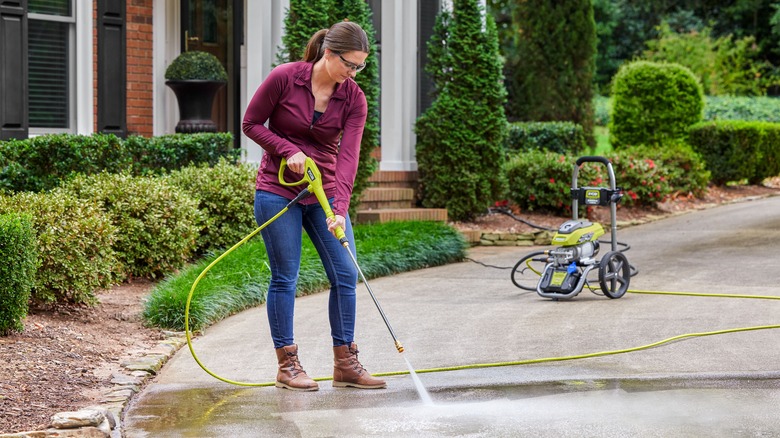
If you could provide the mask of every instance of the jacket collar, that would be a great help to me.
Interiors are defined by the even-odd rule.
[[[310,62],[299,62],[299,68],[295,75],[295,84],[299,86],[303,86],[312,91],[311,82],[311,78],[314,64]],[[342,84],[337,84],[336,88],[331,96],[331,99],[335,98],[342,100],[346,99],[347,93],[347,89],[349,82],[354,80],[350,78]]]

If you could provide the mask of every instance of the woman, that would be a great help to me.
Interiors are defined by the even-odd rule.
[[[338,226],[344,230],[350,243],[349,248],[355,248],[348,210],[359,158],[360,144],[367,114],[365,95],[352,78],[364,68],[369,49],[368,37],[359,25],[344,21],[317,32],[309,40],[303,60],[277,66],[259,87],[248,107],[243,120],[243,132],[265,150],[256,180],[255,219],[261,225],[278,213],[299,193],[303,186],[291,187],[281,185],[277,178],[282,158],[287,160],[286,180],[291,182],[301,180],[306,157],[311,157],[321,171],[324,190],[331,202],[335,217],[329,220],[314,196],[303,199],[262,231],[272,274],[266,304],[272,337],[279,364],[276,386],[293,390],[315,391],[319,386],[303,370],[298,357],[298,348],[293,339],[293,320],[296,285],[300,267],[302,228],[306,231],[318,252],[330,282],[329,315],[334,353],[333,387],[385,388],[385,381],[370,376],[357,359],[358,350],[354,340],[357,271],[345,249],[332,234]]]

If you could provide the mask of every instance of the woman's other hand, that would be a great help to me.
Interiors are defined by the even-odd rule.
[[[340,228],[345,231],[346,227],[346,218],[340,215],[335,215],[334,218],[327,218],[326,223],[327,221],[328,229],[335,237],[336,235],[335,229]]]

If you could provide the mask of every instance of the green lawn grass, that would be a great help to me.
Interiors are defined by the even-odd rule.
[[[612,148],[609,142],[609,132],[607,127],[601,126],[594,126],[594,133],[596,140],[596,145],[594,149],[590,151],[589,155],[602,156],[606,155],[611,152],[612,152]]]

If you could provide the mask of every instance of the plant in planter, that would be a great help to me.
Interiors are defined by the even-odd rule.
[[[228,78],[225,69],[217,58],[210,53],[199,51],[190,51],[180,54],[168,67],[165,73],[166,85],[170,87],[176,95],[180,114],[180,119],[175,129],[177,133],[216,132],[217,127],[211,118],[212,104],[217,91],[226,84]]]

